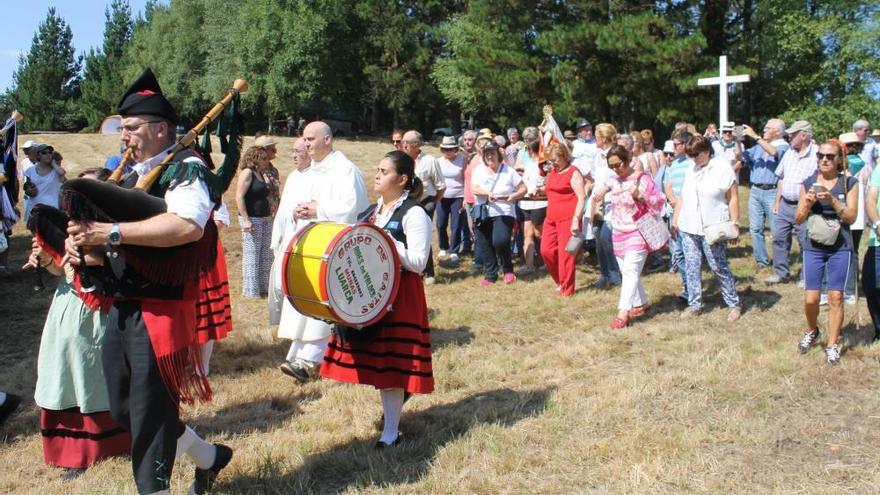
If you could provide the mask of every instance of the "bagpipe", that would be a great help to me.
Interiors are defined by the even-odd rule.
[[[201,119],[195,126],[179,139],[161,163],[139,179],[133,172],[126,175],[123,171],[132,159],[131,149],[126,150],[121,163],[106,182],[83,178],[68,180],[62,185],[61,202],[62,210],[74,221],[115,223],[141,221],[166,212],[167,208],[164,198],[149,194],[155,186],[172,188],[176,185],[197,179],[204,180],[217,208],[220,204],[220,199],[234,177],[241,154],[243,122],[239,113],[240,95],[248,90],[247,81],[238,78],[225,95]],[[126,263],[146,282],[166,286],[180,286],[195,281],[199,276],[212,268],[216,259],[217,228],[210,220],[205,226],[203,236],[198,240],[184,245],[167,248],[140,246],[121,244],[118,254],[124,255]],[[213,165],[210,159],[211,144],[209,125],[222,115],[216,130],[225,157],[220,167],[214,172],[199,165],[187,166],[181,156],[195,156],[202,159],[209,168]],[[91,283],[87,270],[81,268],[80,276],[84,290],[88,290]],[[203,137],[200,150],[194,149],[199,135]],[[129,187],[136,177],[135,187]]]

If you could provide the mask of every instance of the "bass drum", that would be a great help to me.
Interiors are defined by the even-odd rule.
[[[309,225],[295,235],[286,248],[282,263],[283,289],[285,295],[297,311],[307,316],[356,328],[372,325],[380,320],[389,311],[398,291],[400,276],[400,264],[393,241],[384,230],[370,223],[353,225],[325,222],[317,222]]]

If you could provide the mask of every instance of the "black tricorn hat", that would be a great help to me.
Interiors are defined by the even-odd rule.
[[[124,117],[134,115],[154,115],[167,120],[174,124],[178,124],[178,116],[172,105],[164,96],[157,80],[151,69],[147,68],[143,73],[129,88],[123,95],[117,106],[117,112]]]

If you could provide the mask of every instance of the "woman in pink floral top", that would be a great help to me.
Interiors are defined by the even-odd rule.
[[[628,326],[630,318],[642,315],[650,308],[640,276],[650,250],[648,245],[636,226],[635,219],[643,214],[658,215],[663,207],[663,196],[649,175],[633,170],[630,151],[620,145],[613,145],[606,156],[608,166],[615,172],[616,178],[611,176],[594,198],[600,205],[606,193],[610,195],[613,250],[622,274],[621,291],[617,315],[612,321],[612,328],[619,329]]]

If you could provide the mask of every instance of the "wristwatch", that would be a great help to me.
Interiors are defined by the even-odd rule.
[[[115,247],[120,245],[122,238],[119,225],[118,223],[114,223],[111,227],[110,232],[108,236],[108,241],[110,245]]]

